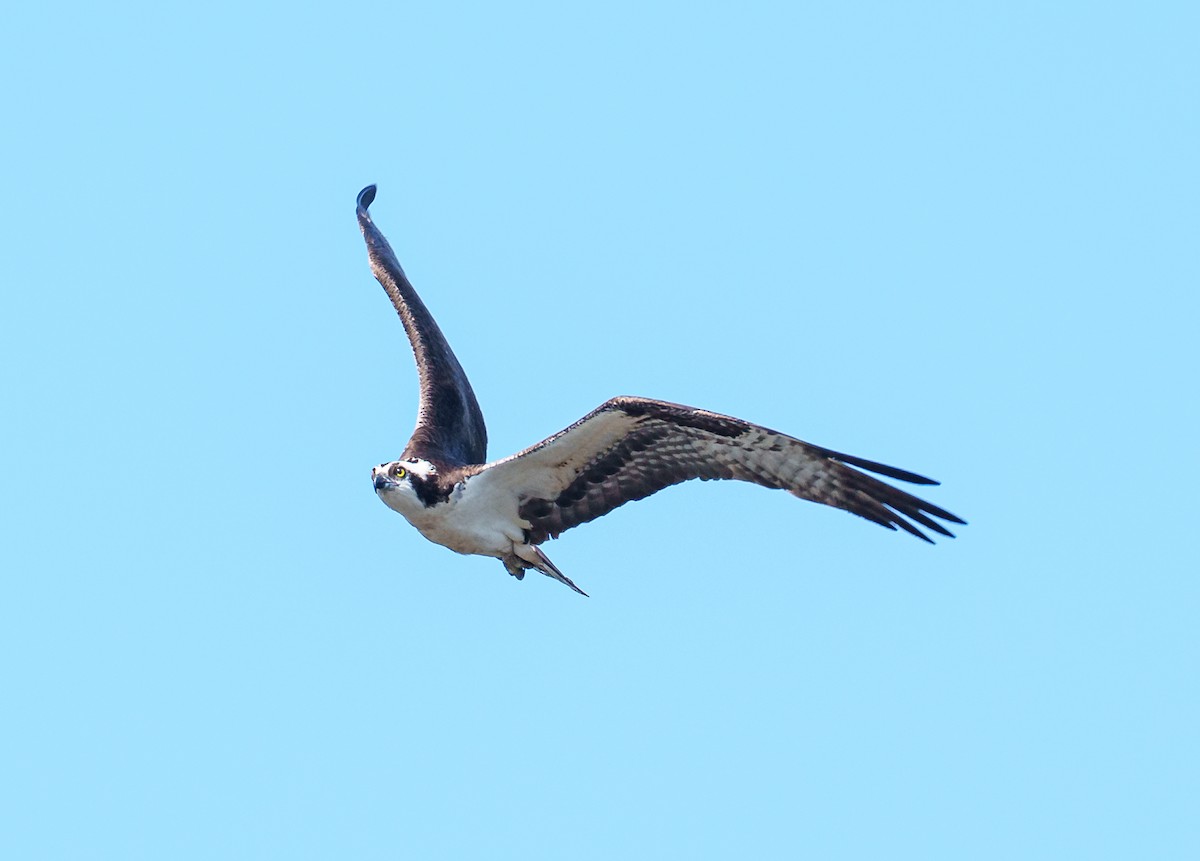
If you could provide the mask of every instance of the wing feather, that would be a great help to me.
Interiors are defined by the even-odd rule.
[[[484,419],[468,379],[442,332],[406,276],[389,243],[372,221],[368,208],[375,199],[376,187],[372,185],[361,190],[357,202],[357,218],[367,249],[371,270],[391,300],[411,343],[418,371],[419,397],[417,425],[402,457],[415,456],[435,459],[450,465],[482,464],[486,459],[487,434]]]
[[[934,518],[960,524],[965,522],[949,512],[866,474],[865,470],[910,483],[937,484],[928,478],[889,466],[822,448],[740,419],[667,402],[638,398],[613,398],[565,430],[509,458],[487,465],[477,478],[503,484],[519,496],[521,517],[529,522],[529,540],[536,544],[686,479],[734,479],[788,491],[797,497],[840,508],[893,530],[899,528],[926,541],[931,540],[919,527],[950,538],[954,535]]]

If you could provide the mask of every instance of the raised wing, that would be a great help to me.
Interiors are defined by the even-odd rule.
[[[375,198],[376,186],[370,185],[361,191],[357,200],[357,219],[365,241],[372,271],[387,293],[400,318],[412,345],[419,377],[419,400],[417,425],[402,457],[417,456],[451,465],[482,464],[486,459],[487,434],[483,416],[466,375],[437,324],[410,283],[385,237],[372,222],[368,208]]]
[[[521,516],[531,524],[529,543],[538,544],[578,525],[593,520],[630,501],[641,499],[666,487],[690,479],[736,479],[785,490],[801,498],[840,508],[894,530],[898,527],[926,541],[932,541],[918,526],[950,538],[954,535],[933,518],[963,525],[959,517],[860,471],[865,470],[903,481],[930,486],[938,482],[909,472],[815,446],[743,420],[685,406],[641,398],[621,397],[612,399],[570,427],[523,452],[485,467],[475,481],[497,482],[519,495]]]

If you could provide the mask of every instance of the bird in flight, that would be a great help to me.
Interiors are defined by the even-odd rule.
[[[567,530],[687,479],[735,479],[789,492],[800,498],[843,509],[887,528],[901,529],[932,544],[922,528],[950,538],[954,535],[937,520],[965,524],[958,516],[866,474],[873,473],[913,484],[933,485],[937,482],[910,472],[823,448],[737,418],[667,402],[637,397],[614,397],[564,430],[512,456],[487,463],[485,422],[469,381],[443,334],[407,278],[387,240],[373,222],[368,210],[376,195],[375,185],[364,188],[357,197],[357,219],[366,243],[371,270],[392,301],[410,341],[418,370],[419,399],[417,425],[400,458],[371,470],[375,492],[388,507],[401,514],[429,540],[462,554],[496,557],[517,580],[531,568],[585,594],[549,560],[539,545]]]

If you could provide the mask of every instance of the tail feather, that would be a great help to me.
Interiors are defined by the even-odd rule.
[[[553,564],[540,548],[535,545],[531,545],[533,553],[536,557],[533,567],[545,575],[557,580],[583,596],[588,597],[587,593],[580,589]]]

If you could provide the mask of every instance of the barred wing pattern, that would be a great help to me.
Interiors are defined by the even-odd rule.
[[[954,535],[934,518],[963,525],[965,520],[860,471],[864,470],[909,483],[932,485],[938,482],[903,470],[825,449],[743,420],[667,402],[639,398],[621,397],[612,399],[570,427],[523,452],[483,468],[488,480],[503,484],[518,494],[520,516],[530,523],[528,542],[537,544],[605,514],[630,501],[641,499],[669,486],[690,479],[736,479],[787,491],[798,497],[842,509],[890,529],[900,528],[925,541],[932,541],[919,527],[950,538]]]

